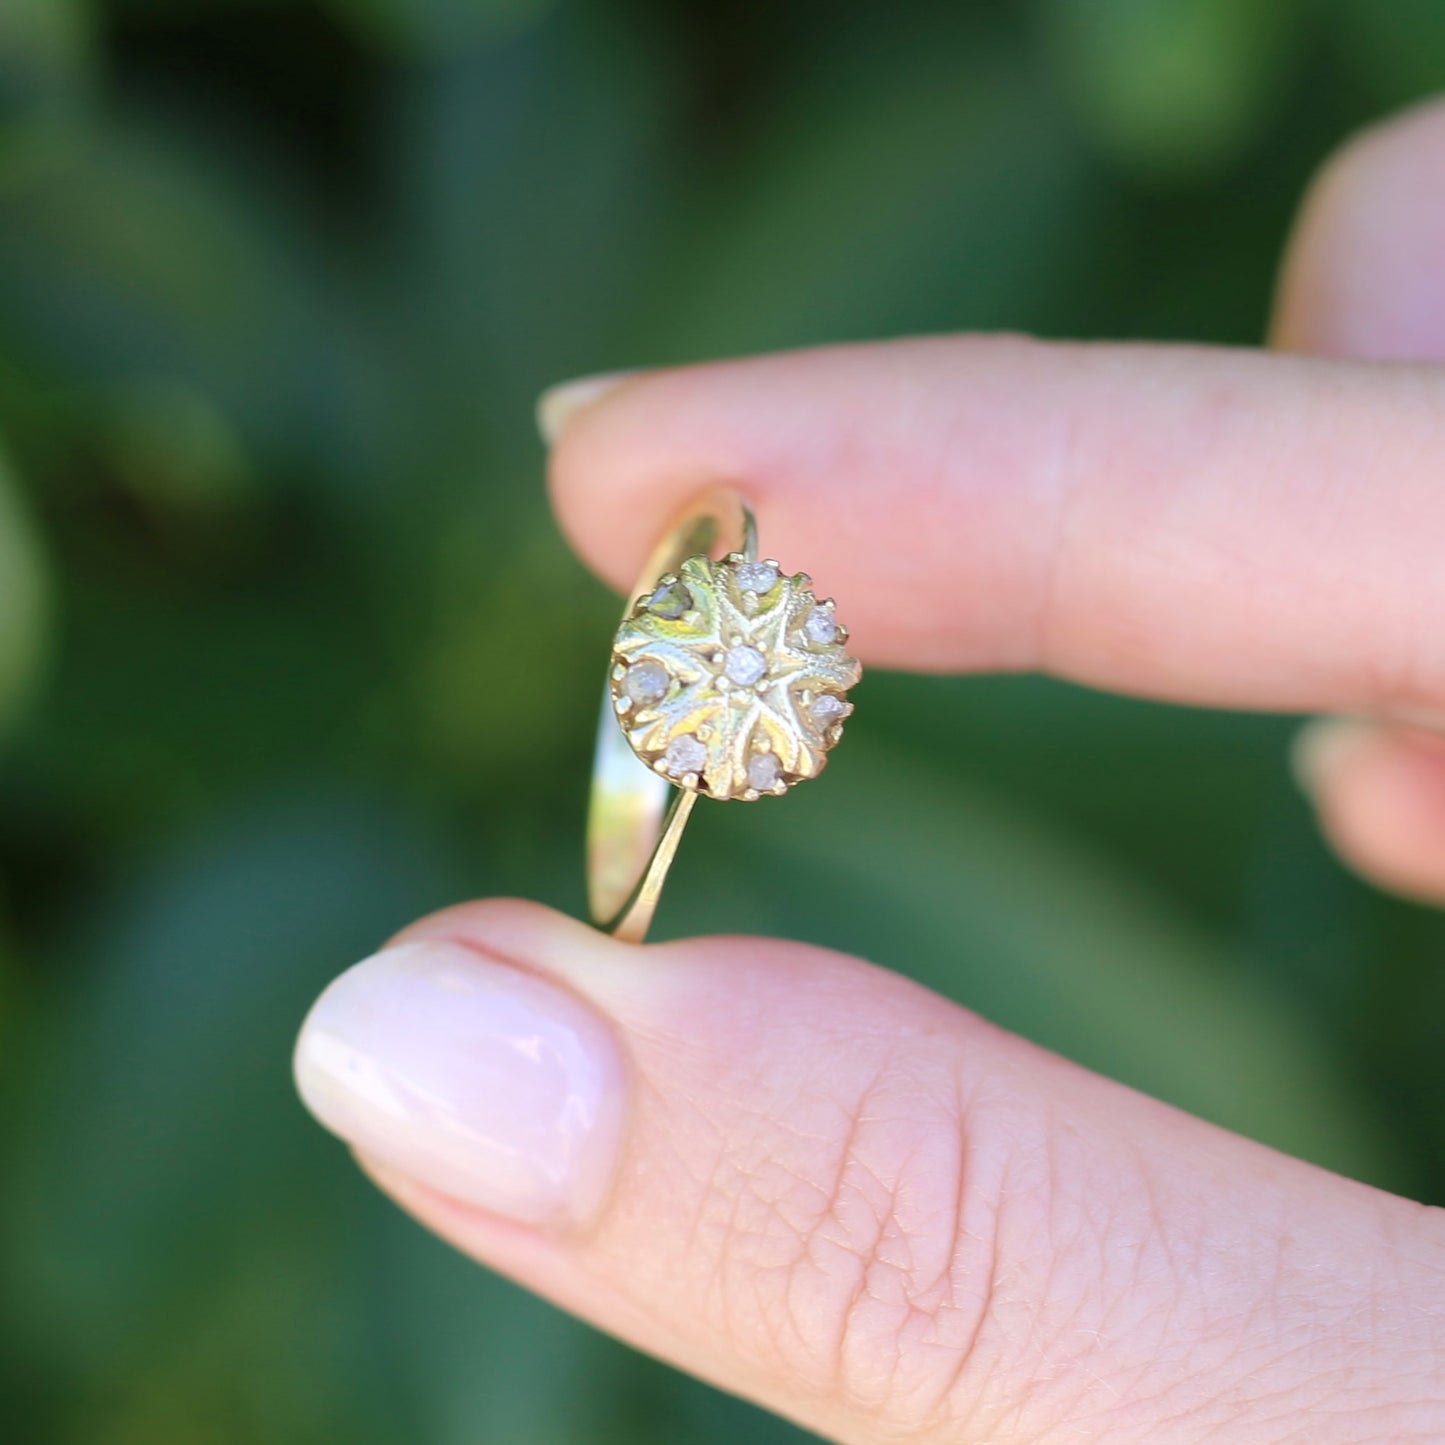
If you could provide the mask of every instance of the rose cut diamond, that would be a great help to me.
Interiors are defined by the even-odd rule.
[[[770,592],[780,578],[776,567],[767,562],[750,562],[737,566],[735,574],[738,585],[742,590],[760,594]]]
[[[629,665],[622,681],[622,691],[635,704],[643,706],[657,702],[665,696],[670,682],[668,671],[659,663],[649,658]]]
[[[647,608],[654,615],[667,620],[677,620],[694,607],[694,600],[687,588],[679,580],[668,584],[659,585],[648,600]]]
[[[813,608],[808,614],[804,624],[805,633],[814,644],[827,645],[836,641],[838,629],[836,622],[830,610],[822,605]]]
[[[822,694],[813,701],[809,710],[812,720],[821,728],[825,729],[844,715],[848,706],[839,698],[830,694]]]
[[[759,792],[769,792],[778,781],[781,775],[781,765],[777,756],[771,752],[754,754],[749,760],[746,771],[748,786]]]
[[[662,762],[664,769],[669,775],[679,778],[687,774],[700,772],[707,760],[707,749],[699,739],[690,734],[682,734],[671,740],[663,755]]]
[[[743,644],[731,648],[726,657],[724,670],[729,680],[741,687],[751,687],[761,680],[767,672],[767,662],[761,651],[752,645]]]

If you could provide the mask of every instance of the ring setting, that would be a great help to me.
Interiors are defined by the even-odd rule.
[[[613,641],[597,741],[588,822],[588,896],[593,920],[619,939],[640,942],[645,936],[690,811],[698,798],[752,801],[784,794],[820,773],[854,709],[847,695],[862,673],[832,599],[817,599],[807,573],[786,574],[776,560],[759,556],[755,516],[735,493],[715,493],[677,519],[654,548]],[[739,549],[714,558],[716,540],[729,534],[741,540]]]
[[[721,800],[780,796],[798,783],[818,775],[853,709],[845,694],[859,681],[861,667],[846,651],[847,629],[836,620],[833,600],[816,601],[808,574],[785,575],[775,560],[751,560],[735,551],[716,563],[704,555],[690,557],[637,600],[617,631],[609,680],[613,706],[630,747],[645,764],[680,787]]]

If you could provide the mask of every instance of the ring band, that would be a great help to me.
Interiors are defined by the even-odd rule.
[[[845,695],[861,676],[860,664],[846,651],[847,630],[835,620],[832,600],[816,601],[807,574],[785,575],[773,559],[760,560],[756,522],[750,507],[733,492],[717,492],[691,506],[665,533],[648,559],[615,635],[597,736],[587,830],[588,900],[592,921],[621,941],[644,940],[685,825],[698,796],[751,801],[782,793],[820,772],[852,709]],[[724,540],[738,548],[715,561],[710,554]]]

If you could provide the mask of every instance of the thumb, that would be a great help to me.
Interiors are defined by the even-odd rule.
[[[1445,1343],[1445,1231],[1437,1214],[1285,1158],[1085,1072],[998,1030],[897,976],[815,948],[751,938],[710,938],[637,949],[530,904],[493,901],[441,913],[335,981],[312,1010],[297,1046],[297,1077],[305,1101],[407,1209],[470,1254],[636,1345],[839,1440],[1250,1442],[1308,1438],[1317,1445],[1445,1437],[1445,1393],[1436,1366]]]

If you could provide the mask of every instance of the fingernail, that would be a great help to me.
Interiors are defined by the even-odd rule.
[[[323,992],[303,1024],[294,1059],[296,1083],[307,1107],[325,1127],[379,1162],[458,1200],[522,1222],[587,1221],[599,1208],[611,1183],[622,1134],[625,1076],[620,1051],[608,1025],[581,1000],[552,983],[453,943],[429,941],[392,947],[352,967]]]
[[[539,398],[536,407],[536,421],[543,440],[549,447],[556,443],[566,426],[577,414],[591,406],[626,380],[639,374],[635,368],[594,375],[561,382],[545,390]]]
[[[1299,787],[1309,796],[1314,796],[1330,776],[1334,775],[1347,758],[1372,741],[1377,731],[1373,724],[1353,718],[1339,717],[1324,717],[1307,722],[1294,737],[1290,752],[1291,770]]]

